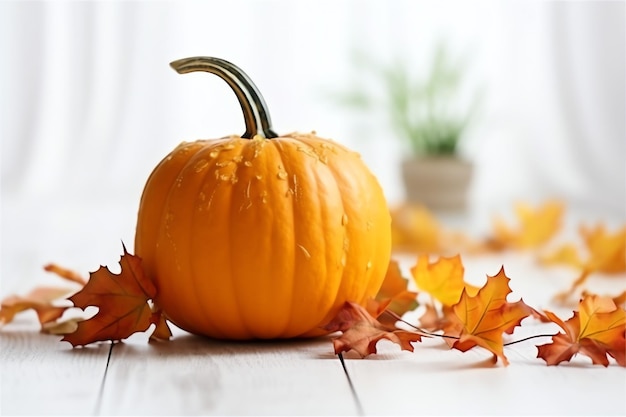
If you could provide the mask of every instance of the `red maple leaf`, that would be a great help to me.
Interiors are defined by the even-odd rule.
[[[361,357],[365,357],[373,353],[377,353],[376,345],[380,340],[385,339],[389,340],[399,345],[403,350],[414,351],[411,342],[421,341],[422,335],[418,333],[399,329],[391,325],[381,323],[369,314],[366,309],[358,304],[350,302],[346,302],[332,321],[327,324],[324,329],[331,332],[339,331],[344,332],[338,337],[333,339],[333,343],[335,354],[352,350],[356,351]]]
[[[83,346],[94,342],[107,340],[116,341],[124,339],[137,332],[146,331],[152,323],[157,325],[157,337],[164,337],[167,333],[163,330],[164,323],[162,315],[158,312],[153,312],[148,301],[156,295],[156,289],[152,281],[145,276],[141,267],[141,259],[128,253],[124,246],[124,252],[120,260],[121,271],[119,275],[113,273],[106,267],[100,267],[96,272],[92,273],[84,288],[69,298],[75,306],[84,309],[90,306],[98,307],[98,312],[92,317],[84,321],[79,322],[77,329],[73,332],[65,335],[62,340],[70,342],[74,346]]]

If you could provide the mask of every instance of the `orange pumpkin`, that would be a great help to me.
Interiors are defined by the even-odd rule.
[[[180,73],[204,71],[218,75],[233,88],[241,104],[246,124],[245,135],[182,143],[160,162],[149,177],[141,198],[136,232],[135,253],[142,258],[145,272],[155,282],[158,292],[155,302],[173,323],[190,332],[224,339],[287,338],[323,334],[319,327],[329,320],[345,301],[364,302],[378,292],[389,263],[391,247],[390,215],[381,187],[357,154],[335,142],[309,134],[276,135],[271,129],[268,111],[256,87],[240,69],[225,60],[207,57],[195,57],[172,62],[172,67]]]

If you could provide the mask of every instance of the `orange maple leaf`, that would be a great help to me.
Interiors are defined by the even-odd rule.
[[[442,314],[433,303],[424,303],[425,311],[419,319],[419,324],[420,328],[425,330],[429,332],[435,332],[443,329],[447,325],[449,321],[446,317],[448,313],[446,312],[451,308],[445,305],[442,309]]]
[[[74,346],[83,346],[94,342],[107,340],[116,341],[126,338],[136,332],[146,331],[152,323],[159,325],[161,319],[160,314],[153,313],[148,301],[156,295],[156,289],[152,281],[145,276],[141,267],[141,259],[128,253],[124,246],[124,252],[120,260],[121,271],[119,275],[113,274],[107,267],[101,267],[95,272],[90,274],[90,278],[84,288],[69,298],[75,306],[84,309],[90,306],[98,307],[98,312],[92,317],[84,321],[79,322],[76,331],[65,335],[62,340],[70,342]],[[158,327],[160,333],[163,327]]]
[[[591,358],[593,364],[608,366],[609,362],[607,355],[613,357],[620,366],[626,366],[626,311],[622,308],[617,306],[611,298],[594,295],[587,295],[579,303],[579,310],[574,312],[572,317],[564,322],[552,312],[545,311],[546,317],[563,329],[565,333],[560,332],[552,337],[552,342],[538,346],[538,358],[544,359],[548,365],[556,365],[564,361],[570,361],[575,354],[580,353]]]
[[[11,322],[17,314],[31,309],[35,311],[38,317],[43,332],[47,332],[56,320],[60,318],[69,307],[58,305],[56,301],[60,301],[76,290],[68,288],[52,286],[37,286],[25,295],[12,295],[5,298],[0,302],[0,327]],[[49,264],[44,267],[45,271],[53,273],[61,278],[84,286],[85,281],[80,275],[73,271],[60,267],[55,264]]]
[[[384,307],[397,315],[401,316],[407,312],[414,310],[418,306],[417,299],[417,292],[407,290],[409,281],[403,276],[397,261],[391,260],[382,285],[375,299],[380,302],[389,300],[389,304]]]
[[[626,226],[614,233],[607,232],[604,225],[600,224],[593,228],[581,226],[579,232],[584,242],[587,254],[584,260],[573,244],[567,244],[559,248],[553,253],[539,259],[545,264],[565,264],[581,269],[580,275],[572,284],[569,290],[557,295],[557,299],[563,301],[575,292],[588,278],[592,273],[618,274],[626,272]]]
[[[446,339],[451,347],[462,351],[466,351],[476,346],[481,346],[494,354],[494,363],[499,357],[506,367],[508,360],[504,354],[503,333],[512,333],[515,327],[519,325],[524,318],[532,314],[533,309],[520,300],[514,303],[507,302],[506,298],[511,291],[508,284],[510,280],[506,275],[502,267],[496,276],[487,276],[487,282],[473,297],[464,288],[459,302],[444,311],[448,320],[444,327],[444,335],[459,338],[457,339]]]
[[[330,332],[342,331],[341,335],[333,340],[335,354],[355,350],[361,357],[365,357],[371,354],[377,352],[376,345],[380,340],[385,339],[389,340],[399,345],[402,350],[414,351],[413,347],[411,343],[421,341],[422,335],[414,332],[399,329],[391,325],[383,324],[370,315],[367,310],[358,304],[350,302],[346,302],[338,312],[334,319],[324,326],[324,329]]]
[[[522,249],[526,249],[540,246],[549,241],[560,228],[564,208],[561,202],[553,201],[549,201],[535,209],[528,205],[523,203],[517,203],[515,206],[515,211],[519,224],[517,228],[510,227],[499,217],[495,217],[493,221],[493,228],[494,235],[489,244],[491,246],[498,249],[507,248]]]
[[[45,271],[55,274],[60,277],[69,281],[71,281],[83,286],[88,282],[82,275],[75,271],[58,265],[54,263],[50,263],[44,266]]]
[[[465,288],[472,295],[478,291],[478,288],[464,282],[464,267],[459,254],[453,257],[440,257],[436,262],[430,263],[428,255],[423,254],[418,256],[417,263],[411,270],[415,283],[419,289],[429,294],[443,304],[449,306],[458,302],[462,292]]]
[[[40,286],[35,288],[24,296],[14,295],[6,297],[0,303],[0,327],[12,321],[16,314],[31,309],[35,311],[42,326],[61,317],[68,307],[54,305],[53,302],[69,294],[73,291],[65,288]]]

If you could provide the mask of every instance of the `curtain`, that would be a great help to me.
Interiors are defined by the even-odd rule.
[[[107,247],[114,264],[118,253],[111,243],[123,239],[131,248],[136,211],[142,187],[153,166],[181,141],[243,133],[243,123],[236,99],[224,82],[208,74],[177,75],[167,64],[174,59],[197,55],[216,55],[238,64],[255,80],[271,110],[275,129],[282,133],[314,130],[357,150],[379,178],[391,205],[403,201],[399,169],[402,152],[383,116],[358,117],[329,100],[327,93],[350,83],[361,71],[351,66],[348,58],[354,49],[364,49],[385,63],[401,55],[418,71],[424,68],[437,40],[446,39],[454,53],[468,58],[468,82],[484,90],[480,115],[462,146],[463,154],[477,165],[469,204],[477,229],[485,228],[494,211],[509,209],[513,201],[537,202],[554,197],[594,215],[624,221],[626,214],[625,2],[427,1],[335,1],[239,0],[233,1],[137,2],[132,1],[0,2],[0,87],[0,112],[3,275],[21,261],[23,268],[52,257],[72,259],[72,251],[82,252],[86,268],[104,262],[101,254]],[[9,257],[11,247],[21,247],[21,255]],[[71,242],[60,244],[61,237],[71,237]]]

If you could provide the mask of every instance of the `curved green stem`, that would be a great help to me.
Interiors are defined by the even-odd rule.
[[[246,131],[241,137],[250,139],[257,135],[269,139],[279,136],[272,130],[269,113],[266,105],[259,91],[253,82],[242,70],[233,64],[220,58],[199,56],[182,59],[171,62],[170,66],[180,74],[198,71],[208,72],[216,75],[226,81],[235,93],[237,97],[244,115]]]

